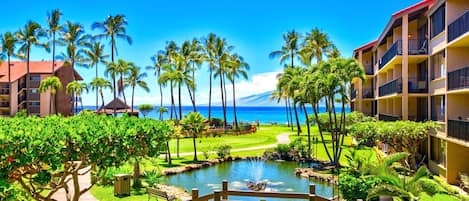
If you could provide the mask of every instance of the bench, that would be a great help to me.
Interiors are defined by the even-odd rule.
[[[150,188],[147,188],[148,198],[149,201],[151,197],[155,197],[157,201],[159,199],[157,198],[162,198],[166,200],[167,201],[172,201],[176,199],[177,198],[173,196],[169,196],[166,192],[158,190],[159,189],[152,188],[148,187]]]

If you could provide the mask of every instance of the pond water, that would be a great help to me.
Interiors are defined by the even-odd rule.
[[[309,184],[316,184],[316,194],[328,198],[332,197],[333,193],[333,189],[331,185],[299,177],[294,174],[294,170],[301,165],[294,162],[282,162],[255,160],[244,160],[240,161],[227,162],[217,165],[192,171],[169,176],[165,177],[165,183],[174,186],[180,187],[190,192],[192,188],[199,188],[199,195],[211,194],[215,190],[221,190],[221,184],[223,180],[229,181],[228,189],[237,190],[249,190],[246,185],[248,181],[263,181],[267,182],[267,186],[266,191],[279,192],[296,192],[305,193],[309,192]],[[258,198],[247,199],[247,197],[242,197],[236,198],[232,196],[234,200],[261,200]],[[265,200],[286,200],[284,199],[274,199],[268,198]]]

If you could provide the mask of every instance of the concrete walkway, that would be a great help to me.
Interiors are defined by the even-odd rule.
[[[279,144],[288,144],[290,143],[289,136],[288,138],[289,134],[287,133],[283,133],[276,136],[277,141],[275,144],[265,145],[252,147],[233,149],[232,148],[231,153],[239,152],[256,150],[273,148],[277,146]],[[193,152],[185,152],[178,155],[183,156],[190,156],[194,154]],[[200,154],[203,154],[203,152],[197,152],[198,156]],[[160,156],[164,157],[164,155],[159,156],[162,157]],[[175,155],[173,152],[172,155]]]
[[[80,189],[84,189],[90,186],[91,182],[91,176],[89,171],[87,174],[79,176],[79,181]],[[51,197],[54,199],[60,201],[66,201],[66,193],[64,189],[62,189],[58,191]],[[82,195],[79,200],[82,201],[98,201],[95,197],[91,195],[90,191],[88,191]],[[74,190],[73,185],[73,181],[68,181],[69,190],[72,192],[69,194],[73,195]],[[86,172],[91,167],[87,168],[86,168],[79,172]]]

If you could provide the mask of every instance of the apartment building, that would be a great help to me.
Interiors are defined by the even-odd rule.
[[[351,91],[352,101],[352,110],[359,111],[386,121],[404,120],[421,121],[432,120],[438,122],[442,128],[436,133],[431,135],[423,149],[429,168],[434,172],[446,178],[449,183],[456,184],[459,173],[469,173],[469,4],[469,0],[425,0],[393,14],[378,39],[360,47],[354,50],[354,55],[364,66],[366,73],[366,81],[354,80]]]
[[[52,75],[58,76],[61,80],[64,89],[58,91],[55,97],[55,106],[52,106],[54,111],[66,116],[71,114],[73,98],[65,93],[65,86],[70,82],[74,80],[82,80],[81,76],[68,65],[63,62],[56,62],[55,65],[54,72],[52,72],[52,62],[38,62],[34,61],[30,62],[30,66],[29,70],[30,74],[29,85],[29,91],[27,91],[27,67],[26,62],[15,62],[10,63],[10,77],[9,79],[8,66],[8,62],[3,62],[0,66],[0,115],[5,116],[11,116],[24,109],[30,114],[35,115],[44,116],[49,114],[50,103],[51,97],[50,93],[40,93],[39,90],[40,81]]]

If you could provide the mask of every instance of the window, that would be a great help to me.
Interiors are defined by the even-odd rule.
[[[40,102],[28,102],[29,106],[40,106]]]
[[[445,58],[445,54],[444,50],[436,54],[431,57],[431,76],[432,80],[442,77],[445,77],[446,75]]]
[[[432,136],[430,139],[430,146],[431,152],[430,159],[434,162],[445,167],[446,167],[446,142],[438,138]]]
[[[30,80],[38,81],[42,80],[41,79],[40,75],[31,75],[30,78]]]
[[[30,89],[30,93],[33,94],[38,94],[39,92],[39,90],[37,89]]]
[[[441,7],[437,9],[433,15],[431,17],[431,38],[435,37],[435,36],[444,31],[445,27],[445,5],[442,5]]]
[[[430,118],[434,121],[438,121],[443,122],[445,121],[445,96],[443,95],[441,96],[432,96],[431,99],[431,113],[432,117]]]

